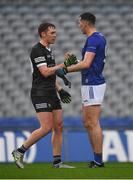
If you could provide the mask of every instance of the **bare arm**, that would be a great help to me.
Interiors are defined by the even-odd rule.
[[[67,67],[68,72],[74,72],[79,71],[83,69],[89,68],[95,56],[95,53],[91,52],[87,52],[85,55],[84,60],[79,62],[78,64],[70,66],[71,67]]]
[[[41,73],[44,77],[47,77],[54,74],[57,69],[64,67],[64,66],[63,62],[62,64],[57,65],[53,67],[48,67],[45,65],[43,65],[39,67],[38,68]]]

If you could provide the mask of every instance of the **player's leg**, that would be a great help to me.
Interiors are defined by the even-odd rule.
[[[103,101],[104,96],[106,87],[106,84],[101,84],[103,85],[93,86],[84,86],[81,88],[82,98],[83,109],[84,125],[89,135],[91,144],[94,152],[94,162],[96,162],[102,166],[103,166],[102,157],[102,140],[103,142],[102,133],[102,129],[101,129],[99,121],[101,112],[101,105]]]
[[[60,110],[54,110],[53,113],[53,118],[54,120],[52,134],[52,140],[53,152],[54,162],[53,160],[53,165],[55,165],[61,162],[61,158],[62,142],[62,109],[58,109]]]
[[[39,128],[32,132],[28,139],[26,139],[26,140],[21,147],[16,150],[13,151],[12,154],[14,158],[16,165],[20,168],[24,168],[23,159],[24,153],[34,144],[39,140],[50,132],[53,126],[53,117],[51,112],[38,112],[40,113],[36,113],[40,124],[40,128]]]
[[[38,130],[33,131],[29,138],[23,143],[23,145],[16,150],[13,151],[12,154],[14,158],[15,162],[19,168],[24,168],[23,161],[23,156],[24,154],[27,150],[29,148],[40,139],[44,136],[52,129],[53,123],[53,117],[51,107],[49,103],[49,99],[45,96],[38,96],[34,95],[31,91],[31,99],[36,112],[36,114],[40,124],[40,128],[36,129]]]
[[[54,110],[53,113],[53,117],[54,121],[53,125],[52,138],[53,151],[53,155],[57,155],[61,154],[62,142],[62,127],[63,129],[62,120],[62,110]]]
[[[53,126],[53,120],[52,113],[50,112],[39,112],[38,114],[37,112],[37,117],[39,121],[40,125],[40,128],[36,129],[38,130],[33,131],[29,138],[24,142],[23,146],[27,149],[37,142],[40,139],[46,135],[50,132]]]
[[[83,111],[84,125],[89,135],[90,141],[93,149],[94,155],[94,161],[96,161],[98,163],[103,165],[102,158],[102,145],[103,143],[102,130],[100,126],[99,119],[100,119],[101,107],[100,105],[93,105],[91,106],[83,106]]]
[[[53,162],[53,167],[58,168],[73,168],[75,167],[67,165],[63,163],[62,163],[61,159],[62,145],[62,131],[63,127],[62,116],[62,109],[60,101],[57,95],[58,94],[55,94],[52,100],[52,101],[51,105],[52,103],[53,112],[52,110],[53,114],[53,125],[52,138],[53,154],[54,161]]]

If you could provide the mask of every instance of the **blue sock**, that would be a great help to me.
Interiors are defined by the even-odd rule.
[[[95,161],[101,164],[102,162],[102,153],[95,153],[94,151],[94,161]]]

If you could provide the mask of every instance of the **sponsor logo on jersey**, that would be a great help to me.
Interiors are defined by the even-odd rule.
[[[52,53],[51,55],[49,54],[48,53],[47,58],[52,58],[50,59],[54,60],[54,55]]]
[[[34,59],[35,61],[35,63],[43,62],[46,61],[45,57],[41,56],[42,57],[38,57]]]

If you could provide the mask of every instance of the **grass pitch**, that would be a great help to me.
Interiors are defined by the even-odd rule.
[[[73,169],[57,169],[53,168],[51,163],[39,163],[29,164],[25,165],[25,169],[18,169],[15,164],[9,163],[11,164],[0,164],[0,179],[133,179],[133,163],[115,163],[111,162],[113,163],[105,163],[105,168],[101,168],[91,169],[87,168],[87,163],[66,163],[68,164],[77,167]]]

